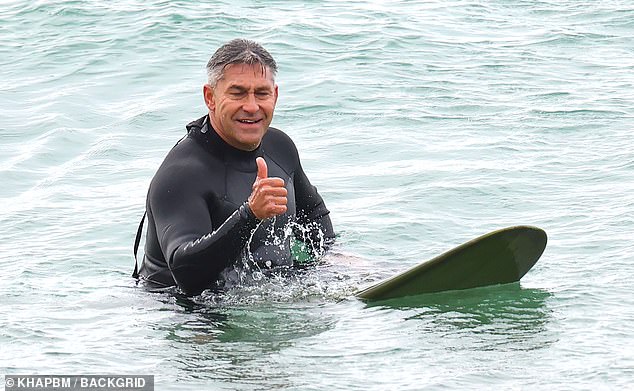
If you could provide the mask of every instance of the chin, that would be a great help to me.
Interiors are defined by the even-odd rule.
[[[243,146],[244,150],[248,150],[249,151],[255,150],[260,144],[261,140],[261,138],[259,138],[255,140],[241,140],[240,143]]]
[[[264,132],[258,132],[257,136],[255,134],[245,138],[241,140],[242,143],[246,145],[259,145],[264,135]]]

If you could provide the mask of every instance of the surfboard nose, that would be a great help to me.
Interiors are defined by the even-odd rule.
[[[541,256],[547,244],[547,236],[544,230],[531,226],[515,226],[491,232],[459,246],[393,277],[372,286],[357,293],[356,296],[365,300],[380,300],[450,290],[458,290],[519,281],[535,264]]]
[[[545,250],[548,239],[546,232],[538,227],[528,226],[519,226],[514,228],[517,233],[513,235],[509,234],[508,243],[509,248],[515,255],[515,262],[517,270],[516,280],[519,280],[535,265]]]

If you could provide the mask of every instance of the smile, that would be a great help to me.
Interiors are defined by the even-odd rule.
[[[256,120],[244,119],[240,119],[237,121],[246,124],[253,124],[257,123],[261,121],[261,119]]]

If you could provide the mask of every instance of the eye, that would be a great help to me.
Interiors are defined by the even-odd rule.
[[[240,99],[246,96],[246,92],[242,91],[230,91],[229,94],[230,97],[234,99]]]
[[[272,95],[270,91],[256,91],[255,95],[259,98],[267,98]]]

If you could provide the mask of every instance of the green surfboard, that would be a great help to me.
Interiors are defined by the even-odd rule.
[[[541,256],[546,246],[547,236],[544,230],[530,226],[515,226],[494,231],[472,240],[412,268],[360,291],[354,295],[358,298],[369,301],[383,300],[429,293],[452,290],[459,290],[498,284],[504,284],[518,281],[531,269]]]

